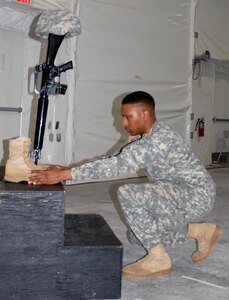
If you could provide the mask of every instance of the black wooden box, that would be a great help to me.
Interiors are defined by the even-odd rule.
[[[103,218],[98,215],[64,215],[64,206],[65,192],[62,185],[42,186],[30,186],[26,184],[17,184],[1,182],[0,188],[0,299],[41,300],[70,300],[93,299],[117,299],[121,297],[122,245]]]
[[[61,248],[59,254],[63,262],[61,285],[66,291],[71,284],[74,291],[75,299],[119,299],[121,296],[121,279],[122,257],[122,245],[105,221],[100,215],[93,214],[65,215],[65,242],[64,247]],[[71,283],[77,283],[77,285],[73,284]]]
[[[46,186],[30,186],[26,184],[18,184],[1,182],[0,187],[0,294],[2,299],[55,299],[55,295],[56,279],[58,274],[57,259],[57,249],[63,246],[64,242],[64,190],[62,185]]]

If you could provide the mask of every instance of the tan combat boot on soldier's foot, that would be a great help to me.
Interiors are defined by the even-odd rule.
[[[169,256],[165,250],[164,246],[160,243],[158,246],[148,249],[148,255],[136,262],[123,267],[122,271],[123,275],[129,278],[134,278],[155,277],[167,275],[171,272],[172,268],[171,267],[171,261]]]
[[[208,223],[204,223],[200,224],[189,224],[188,227],[188,237],[196,239],[197,243],[197,251],[196,251],[192,254],[192,258],[193,262],[198,262],[206,260],[211,254],[213,248],[220,238],[222,231],[220,226],[215,224]]]
[[[29,138],[27,137],[18,137],[20,138],[13,139],[9,141],[9,158],[7,161],[5,169],[5,174],[4,179],[7,181],[11,182],[15,182],[26,181],[28,177],[28,172],[31,170],[40,170],[44,169],[43,167],[35,165],[30,159],[28,156],[29,149],[31,143]]]

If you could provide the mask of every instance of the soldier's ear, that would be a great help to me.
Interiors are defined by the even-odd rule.
[[[143,110],[142,115],[143,113],[143,118],[146,119],[148,119],[150,115],[149,111],[147,110]]]

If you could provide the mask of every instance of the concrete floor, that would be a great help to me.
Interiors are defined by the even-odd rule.
[[[191,255],[195,248],[195,242],[192,240],[187,240],[182,246],[178,246],[168,249],[170,255],[173,263],[173,272],[168,276],[155,279],[130,279],[122,278],[122,300],[216,300],[229,300],[229,168],[208,169],[217,185],[217,196],[214,208],[210,214],[203,221],[208,221],[220,224],[223,229],[223,234],[221,239],[214,249],[213,254],[206,262],[195,264],[191,262]],[[124,248],[123,263],[124,264],[134,261],[145,255],[144,249],[140,246],[130,244],[126,236],[126,228],[125,223],[117,198],[116,193],[118,186],[128,182],[139,182],[146,181],[145,177],[115,181],[83,184],[66,187],[66,213],[96,213],[103,216],[113,231],[122,243]]]

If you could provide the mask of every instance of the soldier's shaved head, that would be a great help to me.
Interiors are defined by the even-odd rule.
[[[141,104],[145,105],[150,106],[154,109],[153,110],[155,109],[155,102],[153,97],[149,94],[145,92],[141,91],[136,91],[134,92],[133,92],[124,97],[123,101],[122,99],[122,104]]]

